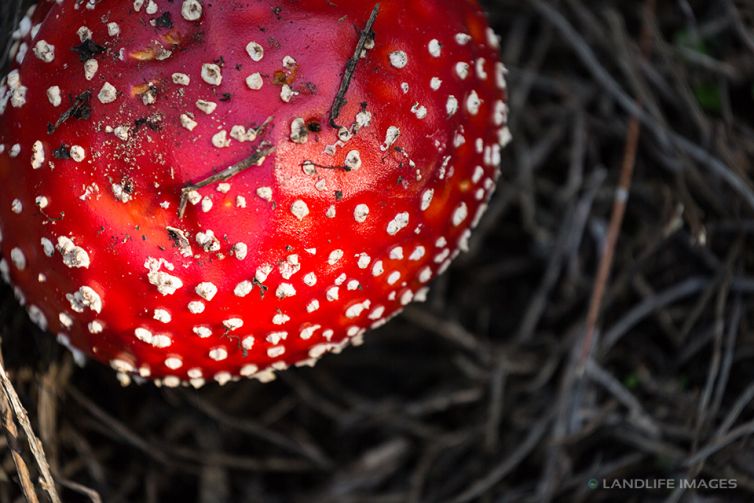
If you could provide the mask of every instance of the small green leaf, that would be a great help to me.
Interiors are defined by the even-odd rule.
[[[630,390],[633,390],[637,388],[639,384],[639,380],[637,375],[634,373],[630,374],[624,378],[624,386]]]
[[[696,99],[703,109],[709,112],[719,113],[721,110],[721,101],[722,103],[720,86],[716,84],[710,84],[707,83],[694,86],[693,88]]]
[[[700,38],[697,34],[688,29],[679,31],[675,33],[674,42],[676,46],[688,49],[702,54],[709,55],[709,49],[704,40]]]

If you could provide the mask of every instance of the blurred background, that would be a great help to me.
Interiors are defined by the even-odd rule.
[[[500,187],[470,249],[434,286],[427,304],[417,305],[340,357],[325,358],[316,368],[288,370],[275,383],[244,382],[199,390],[162,390],[149,385],[121,388],[110,369],[94,364],[78,369],[65,350],[31,324],[7,287],[0,288],[0,332],[5,363],[42,442],[65,501],[148,502],[341,502],[754,501],[754,318],[751,236],[754,231],[754,192],[751,179],[754,150],[754,3],[750,0],[488,0],[483,2],[502,41],[504,62],[508,65],[513,142],[505,153]],[[20,500],[16,472],[5,435],[0,440],[0,503]],[[609,246],[616,191],[635,153],[636,161],[623,220],[615,246]],[[0,50],[4,47],[27,2],[4,0],[0,5]],[[605,248],[614,251],[613,271],[605,283],[595,279]],[[604,285],[598,319],[587,316],[595,284]],[[650,489],[626,490],[614,487],[617,480],[645,480]],[[23,435],[17,445],[37,478]],[[692,480],[700,488],[680,488],[680,480]],[[670,479],[677,482],[670,488],[651,482]]]

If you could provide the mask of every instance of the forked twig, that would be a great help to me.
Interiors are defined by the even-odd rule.
[[[211,184],[227,180],[237,175],[262,161],[275,150],[275,146],[271,146],[263,140],[252,155],[225,169],[207,177],[199,182],[186,184],[182,187],[178,213],[179,220],[183,218],[189,198],[189,194],[193,191]],[[271,115],[254,131],[257,136],[263,132],[268,125],[275,119]]]
[[[182,188],[178,214],[179,219],[183,218],[188,201],[190,192],[214,183],[225,181],[257,164],[275,151],[275,147],[263,142],[252,155],[235,164],[196,183],[187,185]]]
[[[333,102],[330,114],[329,122],[331,127],[336,128],[340,127],[335,122],[339,116],[341,109],[346,103],[345,96],[347,93],[357,65],[368,40],[374,36],[372,29],[380,10],[380,5],[378,2],[374,7],[356,46],[353,56],[349,59],[338,91]]]

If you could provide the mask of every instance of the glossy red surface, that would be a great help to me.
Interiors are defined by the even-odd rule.
[[[122,372],[160,379],[165,385],[251,375],[264,379],[288,365],[311,363],[327,351],[337,351],[424,294],[430,279],[447,267],[483,211],[497,179],[500,147],[507,142],[504,72],[494,38],[476,1],[383,1],[374,28],[374,44],[360,60],[338,121],[352,132],[344,143],[327,121],[344,70],[374,5],[362,2],[205,1],[199,20],[185,20],[181,2],[140,2],[103,0],[90,10],[69,0],[40,8],[31,18],[38,26],[20,40],[29,49],[1,90],[0,221],[7,274],[40,324],[68,339],[73,346]],[[198,191],[203,201],[189,205],[182,219],[177,215],[182,188],[247,158],[268,143],[276,148],[261,164]],[[42,238],[56,245],[62,235],[88,255],[88,266],[71,266],[70,249],[46,255]],[[89,92],[88,118],[72,117],[48,132],[75,99]],[[229,133],[235,125],[254,130],[270,119],[254,141],[240,141]],[[82,287],[91,287],[102,303],[85,306],[73,295]],[[223,82],[201,78],[203,64],[219,65]],[[173,293],[154,272],[159,270],[181,281]],[[263,46],[264,56],[256,62],[246,49],[252,40]],[[182,249],[169,227],[180,230],[190,242],[191,254]],[[291,132],[296,119],[304,120],[306,140]],[[259,72],[262,89],[249,89],[246,78]],[[84,148],[84,160],[66,159],[74,145]],[[59,85],[62,104],[55,107],[47,92]],[[197,99],[217,104],[209,115],[196,107]],[[211,230],[217,240],[203,247],[196,239]],[[217,295],[196,293],[200,283],[212,283]],[[86,78],[85,60],[97,60],[98,70]],[[249,251],[242,260],[233,250],[241,242]],[[45,63],[46,45],[54,45],[54,60]],[[190,84],[175,83],[174,73],[189,76]],[[91,31],[91,42],[82,42],[81,26]],[[190,302],[204,304],[202,313],[191,313]],[[249,294],[240,286],[246,281],[254,283]],[[35,143],[43,147],[44,159],[34,152]],[[388,142],[393,127],[401,134]],[[234,318],[244,324],[230,329]]]

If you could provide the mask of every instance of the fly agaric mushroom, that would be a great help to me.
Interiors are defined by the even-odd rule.
[[[476,2],[388,0],[377,6],[354,0],[297,2],[60,0],[32,8],[14,35],[13,66],[0,87],[0,215],[3,255],[1,270],[36,323],[78,351],[111,365],[124,380],[136,375],[169,386],[249,376],[267,380],[290,365],[312,364],[326,352],[337,352],[426,294],[427,284],[463,250],[494,189],[501,149],[508,141],[505,70],[499,59],[498,42]]]

